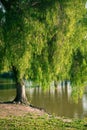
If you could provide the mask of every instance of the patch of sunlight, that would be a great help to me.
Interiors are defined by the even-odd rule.
[[[86,1],[85,7],[87,10],[87,3]]]

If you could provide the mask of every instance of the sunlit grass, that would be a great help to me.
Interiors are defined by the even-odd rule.
[[[30,115],[19,117],[8,117],[0,119],[0,130],[86,130],[87,128],[87,124],[86,126],[87,119],[83,120],[72,120],[71,122],[63,121],[63,119],[58,119],[57,117],[45,115],[43,116],[38,116],[32,115],[28,114]]]

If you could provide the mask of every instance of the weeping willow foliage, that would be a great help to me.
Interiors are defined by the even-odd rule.
[[[71,80],[71,82],[77,86],[82,86],[82,84],[86,83],[87,77],[87,18],[85,6],[86,0],[79,0],[75,1],[67,0],[36,0],[38,1],[33,0],[27,1],[29,0],[17,0],[13,2],[12,1],[10,8],[6,8],[5,19],[5,21],[0,28],[0,62],[3,61],[3,63],[4,64],[0,66],[1,71],[3,65],[7,67],[10,71],[12,68],[12,66],[15,66],[18,71],[18,78],[20,79],[24,78],[24,77],[37,82],[43,86],[45,86],[54,80]],[[1,57],[4,57],[3,60],[2,59]],[[2,39],[1,37],[3,37],[3,41]]]

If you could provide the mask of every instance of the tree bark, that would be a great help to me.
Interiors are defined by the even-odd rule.
[[[12,101],[15,103],[19,103],[28,104],[28,103],[25,90],[25,85],[24,80],[19,78],[19,72],[15,66],[12,66],[12,70],[14,75],[14,79],[16,83],[16,96],[14,100]]]
[[[16,83],[16,96],[13,102],[16,103],[20,103],[27,104],[28,103],[25,90],[25,86],[24,81],[21,80],[20,82]]]

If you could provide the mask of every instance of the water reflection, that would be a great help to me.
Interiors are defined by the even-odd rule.
[[[16,93],[15,89],[11,88],[12,89],[4,89],[0,90],[0,102],[7,101],[12,101],[15,97]]]
[[[9,79],[1,79],[0,77],[0,90],[3,89],[8,89],[12,88],[10,89],[15,88],[15,84],[14,84],[13,80]]]
[[[71,96],[72,90],[70,84],[67,85],[67,86],[63,84],[64,85],[59,84],[56,88],[53,86],[50,87],[49,90],[45,91],[43,91],[40,87],[32,88],[27,89],[28,98],[31,100],[31,104],[32,104],[39,107],[44,108],[48,113],[57,115],[58,116],[62,116],[74,118],[84,118],[82,117],[87,116],[87,93],[86,95],[84,94],[82,99],[79,99],[78,103],[77,104],[73,102]]]
[[[14,80],[8,79],[1,79],[0,77],[0,102],[7,101],[12,101],[14,98],[16,94],[15,85],[13,81]]]
[[[87,115],[87,94],[84,94],[82,99],[82,103],[84,111],[83,112],[83,116]]]
[[[30,100],[31,102],[31,104],[38,107],[43,108],[50,114],[54,114],[58,116],[62,116],[74,118],[80,118],[87,117],[87,89],[85,89],[85,94],[84,92],[83,96],[81,100],[80,98],[77,104],[73,102],[72,98],[71,98],[72,93],[72,89],[69,82],[68,82],[67,86],[65,83],[60,83],[62,82],[58,83],[56,87],[55,88],[53,83],[50,88],[46,90],[42,91],[44,90],[40,87],[36,87],[30,88],[32,87],[27,87],[26,90],[29,102]],[[15,96],[15,93],[14,84],[10,82],[10,85],[9,82],[7,82],[7,84],[0,83],[0,101],[6,101],[13,100]]]

